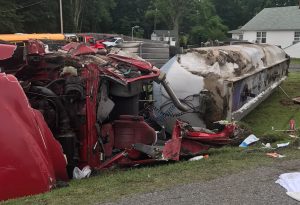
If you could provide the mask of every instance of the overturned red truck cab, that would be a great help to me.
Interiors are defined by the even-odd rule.
[[[154,81],[161,83],[177,108],[184,112],[190,108],[186,105],[181,103],[166,80],[165,75],[158,69],[142,59],[128,57],[120,51],[113,50],[107,55],[99,55],[97,51],[82,44],[75,44],[68,46],[65,52],[45,53],[43,44],[35,40],[28,40],[23,47],[4,44],[0,44],[0,65],[2,73],[0,75],[0,100],[1,120],[0,131],[1,151],[0,160],[3,168],[0,172],[1,185],[0,200],[44,192],[52,188],[57,180],[67,180],[66,172],[71,179],[74,167],[82,168],[87,165],[97,170],[105,169],[114,166],[129,166],[153,163],[159,161],[176,161],[185,156],[194,156],[212,147],[217,147],[226,144],[235,144],[243,137],[237,125],[233,123],[219,123],[215,132],[203,129],[192,127],[187,123],[177,120],[171,135],[167,137],[162,128],[152,121],[153,109],[151,95],[148,91],[149,85]],[[14,190],[17,185],[25,188],[18,191]]]

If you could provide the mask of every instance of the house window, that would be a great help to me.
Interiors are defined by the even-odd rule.
[[[257,32],[257,39],[256,39],[258,43],[266,43],[266,32]]]
[[[239,34],[239,40],[243,40],[243,34]]]
[[[295,32],[294,37],[294,41],[300,41],[300,32]]]

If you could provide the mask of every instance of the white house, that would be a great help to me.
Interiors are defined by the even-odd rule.
[[[250,42],[264,43],[276,45],[281,46],[283,49],[290,48],[286,51],[289,55],[288,50],[293,50],[293,55],[290,56],[300,58],[300,50],[296,51],[290,47],[300,42],[300,8],[297,6],[289,6],[287,7],[283,7],[265,8],[241,28],[237,30],[230,31],[233,39],[246,40]],[[297,55],[294,55],[295,52]],[[296,47],[299,48],[299,46]]]
[[[157,41],[161,41],[168,42],[170,46],[175,46],[176,42],[176,32],[175,34],[174,30],[154,30],[152,34],[151,35],[151,40]]]
[[[294,44],[284,49],[285,51],[290,57],[295,58],[300,58],[300,43],[295,43],[297,44]]]

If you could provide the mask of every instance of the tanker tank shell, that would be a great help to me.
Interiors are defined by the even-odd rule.
[[[154,83],[153,92],[155,101],[155,105],[160,111],[155,110],[156,121],[161,125],[165,126],[167,131],[171,131],[177,117],[188,122],[193,126],[210,128],[215,121],[224,120],[240,120],[271,94],[274,89],[285,79],[288,72],[289,58],[283,50],[279,47],[265,44],[246,44],[242,45],[236,45],[190,49],[184,54],[180,54],[174,57],[160,69],[166,73],[166,77],[180,101],[190,108],[188,112],[182,113],[175,107],[162,86],[158,84]]]

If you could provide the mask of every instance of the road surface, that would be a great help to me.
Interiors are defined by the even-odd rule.
[[[231,205],[237,204],[238,205],[243,204],[247,205],[268,204],[277,205],[300,204],[300,203],[287,196],[285,193],[285,189],[275,182],[281,173],[300,171],[300,160],[287,161],[279,162],[274,159],[274,163],[272,165],[245,171],[225,177],[219,178],[211,181],[199,183],[187,184],[182,186],[174,187],[164,191],[153,192],[122,199],[113,203],[106,203],[106,205],[127,205],[131,204],[136,205],[148,205],[152,204],[163,205],[192,205],[197,204],[214,205],[218,204]]]

